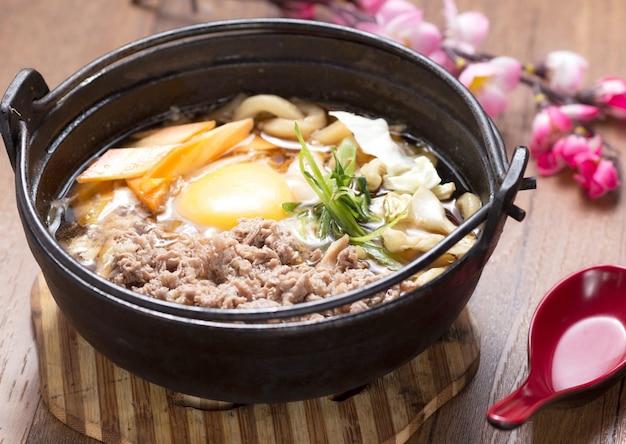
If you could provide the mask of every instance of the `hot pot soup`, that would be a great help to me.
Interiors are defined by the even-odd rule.
[[[54,202],[47,223],[61,245],[82,264],[107,279],[140,294],[177,303],[214,308],[256,308],[284,306],[335,296],[374,282],[426,252],[481,206],[479,198],[465,189],[439,161],[436,152],[416,135],[406,133],[402,125],[317,103],[266,95],[241,96],[202,116],[177,116],[168,125],[135,134],[118,147],[106,150],[83,170],[65,197]],[[468,251],[477,238],[472,232],[427,269],[374,297],[326,312],[306,316],[313,319],[362,310],[393,299],[428,282]]]

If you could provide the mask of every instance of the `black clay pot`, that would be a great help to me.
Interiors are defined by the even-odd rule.
[[[517,147],[509,164],[500,135],[470,94],[452,77],[429,60],[397,44],[345,28],[290,20],[243,20],[193,26],[149,37],[117,50],[91,63],[51,92],[36,70],[22,70],[3,97],[0,127],[15,174],[18,207],[29,245],[62,312],[88,342],[118,365],[150,381],[176,391],[207,398],[238,403],[286,402],[338,393],[361,386],[407,362],[439,338],[462,311],[475,288],[484,265],[496,245],[508,214],[521,221],[524,213],[512,204],[518,190],[529,185],[522,177],[527,161],[527,149]],[[45,220],[52,200],[63,194],[83,165],[94,156],[139,129],[166,119],[174,109],[195,110],[242,92],[275,94],[341,104],[407,124],[411,133],[420,135],[438,149],[447,165],[457,173],[462,183],[481,197],[484,207],[437,248],[387,280],[331,300],[283,309],[237,311],[194,308],[150,299],[113,285],[84,268],[63,251],[48,232]],[[414,292],[370,310],[313,323],[267,323],[267,319],[286,318],[359,299],[414,273],[480,223],[481,235],[472,250],[437,279]]]

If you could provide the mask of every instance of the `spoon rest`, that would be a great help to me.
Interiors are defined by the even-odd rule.
[[[626,374],[626,268],[614,265],[597,265],[580,270],[558,282],[545,296],[539,304],[531,321],[528,348],[529,372],[525,381],[513,392],[492,406],[487,413],[488,421],[497,428],[512,429],[521,425],[540,409],[557,401],[567,400],[587,402],[602,393]]]

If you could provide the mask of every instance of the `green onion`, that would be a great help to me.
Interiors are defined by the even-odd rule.
[[[288,213],[316,221],[318,225],[316,234],[323,239],[330,235],[336,239],[348,234],[351,244],[360,246],[371,257],[391,269],[398,269],[403,264],[386,250],[380,241],[383,230],[396,224],[404,214],[374,230],[369,230],[365,225],[381,221],[369,210],[371,198],[365,177],[355,175],[357,148],[350,139],[345,139],[338,148],[332,150],[336,167],[327,175],[322,174],[296,124],[295,131],[301,145],[299,163],[305,179],[320,199],[321,203],[311,208],[300,208],[300,203],[292,202],[283,203],[283,207]]]

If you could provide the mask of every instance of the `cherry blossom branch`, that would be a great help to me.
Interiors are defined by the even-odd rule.
[[[533,93],[537,108],[531,130],[530,153],[537,162],[537,171],[543,175],[552,175],[566,168],[574,170],[573,177],[593,199],[619,188],[621,181],[619,171],[619,153],[593,129],[593,122],[609,118],[626,120],[626,80],[615,77],[603,77],[587,88],[582,88],[588,61],[572,51],[551,51],[540,63],[522,63],[513,57],[492,55],[478,52],[477,48],[488,37],[489,21],[481,12],[459,12],[453,0],[443,0],[443,12],[446,24],[443,30],[423,19],[423,11],[407,0],[271,0],[289,17],[328,21],[366,31],[400,42],[430,58],[457,77],[475,96],[489,116],[496,118],[508,108],[510,94],[521,85],[527,85]]]

